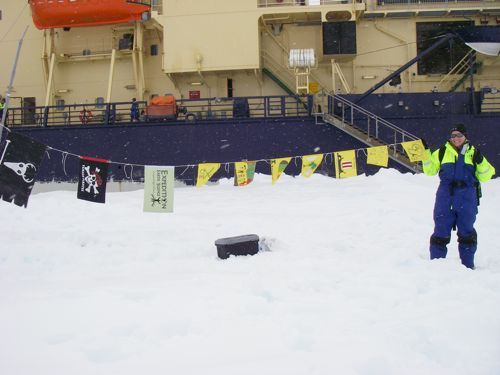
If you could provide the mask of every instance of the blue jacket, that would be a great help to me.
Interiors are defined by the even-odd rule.
[[[439,172],[440,183],[436,196],[436,203],[440,205],[442,209],[471,210],[477,213],[478,195],[477,190],[478,186],[478,182],[484,182],[490,180],[495,173],[495,169],[484,157],[480,163],[475,165],[473,159],[475,152],[475,147],[466,142],[459,153],[451,143],[447,142],[445,146],[445,151],[441,161],[440,158],[440,148],[431,153],[428,149],[428,159],[423,162],[423,169],[424,173],[430,176],[435,175]]]

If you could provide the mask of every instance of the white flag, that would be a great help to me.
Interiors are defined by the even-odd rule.
[[[173,212],[174,184],[174,178],[175,168],[171,166],[145,166],[144,201],[144,206],[143,208],[144,212],[161,212],[165,213],[169,212]]]

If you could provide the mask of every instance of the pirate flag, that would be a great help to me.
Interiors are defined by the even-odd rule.
[[[105,199],[108,165],[108,160],[86,157],[80,157],[80,162],[79,177],[77,197],[79,199],[85,200],[97,203],[105,203]]]
[[[4,201],[11,202],[19,206],[27,207],[28,199],[33,188],[38,171],[46,149],[45,145],[25,136],[21,135],[17,133],[9,132],[3,149],[0,155],[0,196]]]

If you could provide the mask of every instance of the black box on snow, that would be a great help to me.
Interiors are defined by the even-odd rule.
[[[222,259],[227,259],[231,255],[254,255],[258,252],[259,248],[259,239],[258,235],[252,234],[244,235],[219,239],[215,241],[215,244],[217,249],[218,257]]]

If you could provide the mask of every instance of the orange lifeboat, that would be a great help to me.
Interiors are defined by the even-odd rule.
[[[33,22],[38,29],[62,28],[92,26],[126,23],[130,21],[140,20],[147,15],[151,8],[151,0],[28,0],[31,7]]]

